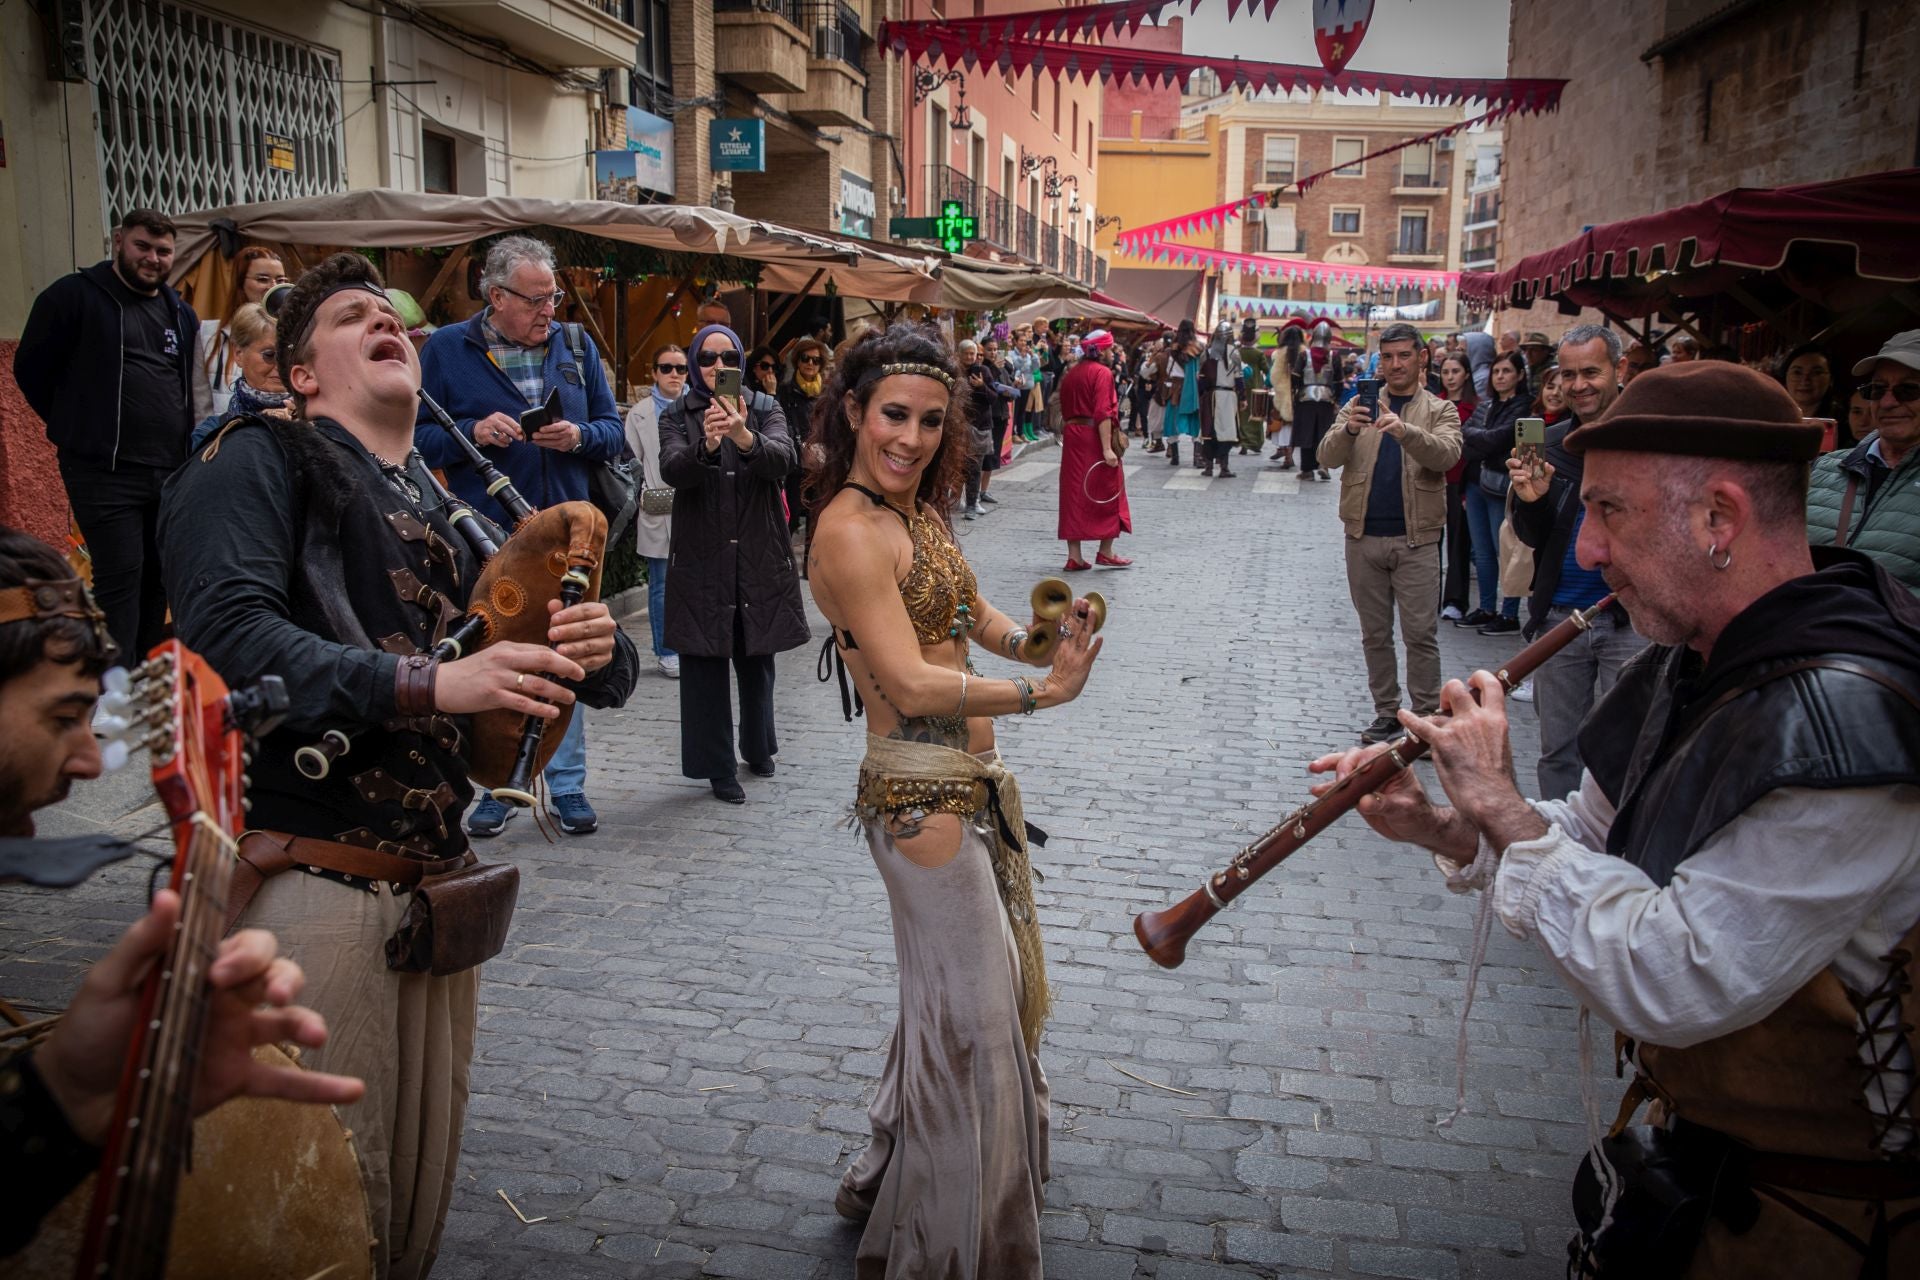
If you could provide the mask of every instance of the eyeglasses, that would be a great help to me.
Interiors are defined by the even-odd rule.
[[[690,369],[686,363],[674,364],[659,363],[655,365],[656,372],[662,375],[686,375]]]
[[[821,356],[816,353],[809,353],[797,356],[796,363],[803,364],[821,364]]]
[[[1898,403],[1910,404],[1920,399],[1920,382],[1905,382],[1889,384],[1885,382],[1875,381],[1866,384],[1859,388],[1859,394],[1871,402],[1877,402],[1890,393]]]
[[[719,363],[731,368],[738,368],[741,363],[741,354],[736,350],[715,351],[703,350],[695,357],[700,367],[707,368]]]
[[[564,291],[556,290],[550,294],[540,295],[528,295],[503,285],[496,285],[495,287],[527,303],[537,310],[546,306],[558,307],[565,301],[566,295]]]
[[[756,371],[767,371],[772,370],[775,366],[773,361],[769,360],[763,360],[756,363],[754,367]]]

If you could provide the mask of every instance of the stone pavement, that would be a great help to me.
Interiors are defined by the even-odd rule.
[[[1223,1280],[1231,1276],[1546,1277],[1563,1273],[1570,1180],[1582,1148],[1575,1004],[1527,945],[1496,928],[1469,1022],[1468,1111],[1445,1131],[1475,901],[1449,896],[1425,855],[1386,844],[1348,816],[1203,931],[1175,972],[1150,965],[1131,936],[1132,915],[1180,897],[1306,796],[1305,761],[1349,741],[1371,716],[1354,617],[1345,594],[1335,485],[1306,485],[1236,457],[1237,477],[1209,482],[1138,451],[1129,456],[1133,570],[1077,575],[1112,602],[1106,649],[1079,703],[1003,725],[1001,744],[1050,843],[1036,855],[1056,1010],[1042,1049],[1053,1097],[1046,1275],[1064,1280]],[[592,716],[590,793],[603,817],[598,834],[546,843],[524,817],[484,851],[518,859],[525,875],[511,942],[485,975],[464,1160],[437,1277],[707,1276],[810,1280],[849,1276],[858,1230],[832,1214],[834,1180],[865,1144],[867,1107],[896,1011],[894,962],[884,890],[846,815],[863,730],[841,722],[837,690],[816,683],[811,649],[779,660],[780,775],[746,783],[747,806],[725,807],[678,771],[676,686],[648,671],[626,710]],[[54,1005],[136,910],[147,870],[124,865],[65,895],[0,890],[0,994]],[[1000,474],[989,516],[960,528],[985,594],[1010,611],[1065,555],[1054,537],[1057,466],[1045,451]],[[102,822],[132,834],[157,823],[136,767],[72,800],[43,830]],[[1441,626],[1447,673],[1493,664],[1516,646]],[[1532,710],[1516,706],[1516,758],[1529,787],[1536,749]],[[1616,1092],[1603,1028],[1593,1028],[1600,1108],[1610,1117]]]

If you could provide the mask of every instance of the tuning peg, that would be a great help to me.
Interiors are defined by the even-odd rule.
[[[115,666],[107,670],[101,677],[103,691],[110,697],[118,697],[124,700],[131,687],[131,680],[125,666]]]
[[[130,723],[124,716],[104,712],[95,716],[92,725],[95,736],[103,739],[117,740],[128,730]]]
[[[116,771],[125,765],[130,757],[130,750],[126,742],[116,739],[104,742],[101,747],[101,753],[103,769],[108,772]]]

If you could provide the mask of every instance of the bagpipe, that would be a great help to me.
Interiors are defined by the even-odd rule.
[[[548,602],[558,600],[563,608],[598,599],[608,528],[606,517],[589,501],[570,501],[537,512],[423,388],[417,394],[431,417],[461,448],[489,495],[507,511],[514,525],[504,542],[496,546],[488,522],[435,481],[450,524],[459,531],[483,566],[468,603],[468,613],[434,645],[430,656],[449,662],[503,641],[544,645],[549,628]],[[470,778],[502,801],[523,808],[534,804],[533,781],[553,755],[570,722],[574,707],[567,703],[552,719],[500,709],[473,714],[466,756]],[[295,751],[295,765],[304,776],[317,781],[328,777],[334,762],[352,750],[353,734],[330,728],[316,742]]]

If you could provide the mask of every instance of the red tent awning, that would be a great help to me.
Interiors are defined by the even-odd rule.
[[[1920,242],[1915,220],[1920,204],[1920,168],[1773,189],[1738,188],[1695,203],[1594,228],[1555,249],[1529,257],[1502,273],[1461,273],[1461,296],[1525,307],[1544,297],[1596,308],[1620,318],[1649,314],[1671,296],[1700,298],[1723,290],[1755,272],[1779,272],[1797,258],[1791,292],[1836,308],[1848,305],[1861,282],[1904,283],[1920,280]]]

